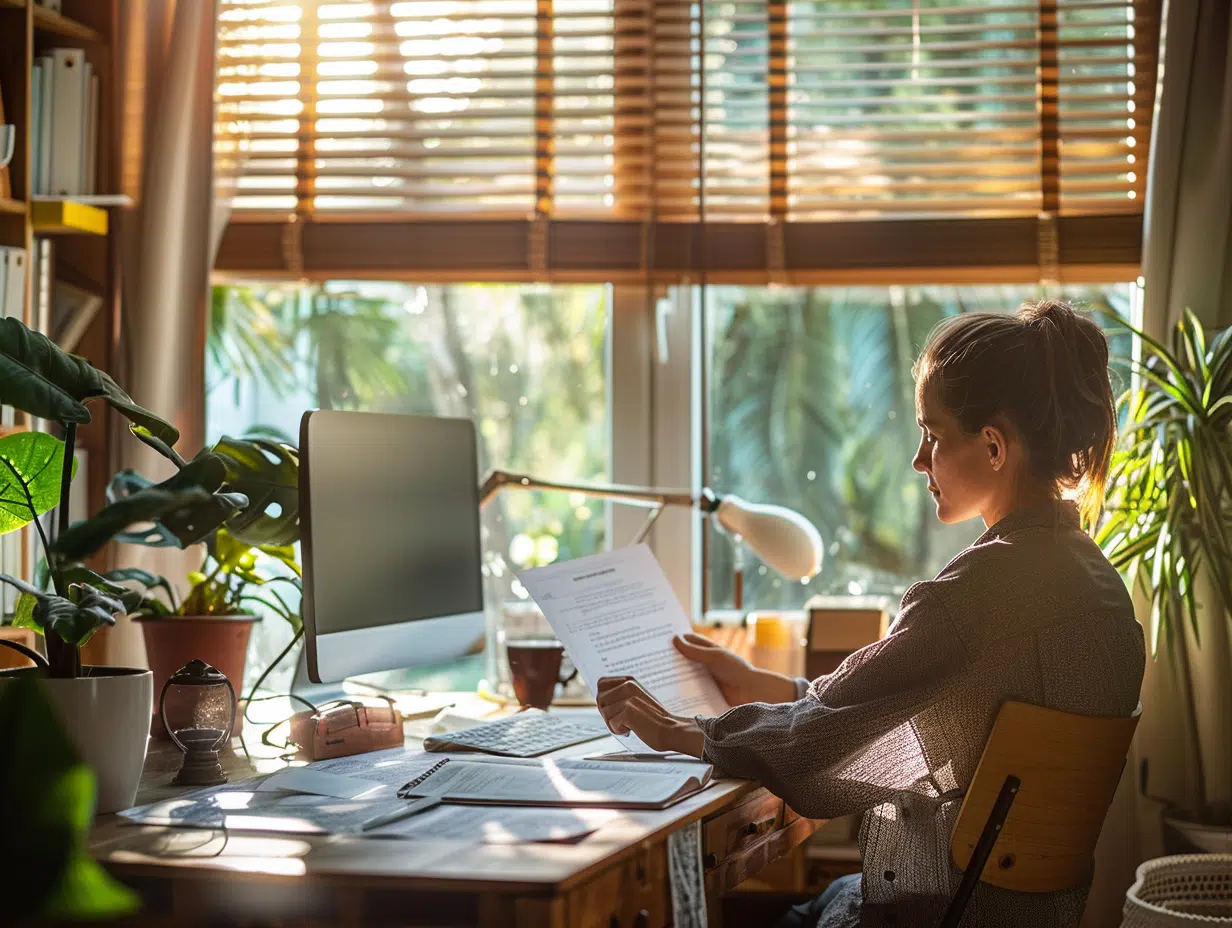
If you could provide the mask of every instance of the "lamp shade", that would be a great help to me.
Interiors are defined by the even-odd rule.
[[[727,532],[740,536],[746,545],[766,564],[790,579],[808,579],[816,575],[821,568],[823,557],[823,547],[820,534],[810,521],[799,513],[781,506],[750,503],[734,495],[729,495],[722,498],[713,516]]]

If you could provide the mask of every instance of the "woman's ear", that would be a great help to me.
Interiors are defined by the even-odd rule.
[[[994,471],[1001,471],[1007,464],[1009,449],[1009,445],[1005,431],[994,425],[988,425],[981,430],[981,440],[984,442],[989,463]]]

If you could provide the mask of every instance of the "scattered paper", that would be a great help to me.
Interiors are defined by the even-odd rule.
[[[406,807],[405,800],[356,801],[309,794],[226,789],[218,790],[200,798],[183,797],[123,811],[121,817],[136,824],[301,834],[360,834],[364,823]]]
[[[718,715],[730,708],[710,674],[701,665],[682,656],[671,643],[674,636],[689,633],[692,627],[668,580],[648,547],[644,543],[521,572],[519,579],[534,598],[594,695],[601,677],[631,676],[670,712],[680,715]],[[632,751],[654,753],[639,739],[631,734],[620,739]]]
[[[311,768],[290,768],[272,774],[264,779],[256,788],[259,792],[282,791],[353,800],[371,795],[374,799],[382,790],[383,784],[379,781],[339,774]]]
[[[397,789],[429,769],[440,760],[442,755],[425,753],[421,750],[398,747],[384,750],[317,761],[305,769],[333,774],[345,777],[357,777]]]
[[[435,809],[364,833],[366,837],[429,838],[495,844],[511,844],[525,842],[570,840],[592,833],[617,818],[620,813],[605,809],[535,809],[504,807],[444,805]]]

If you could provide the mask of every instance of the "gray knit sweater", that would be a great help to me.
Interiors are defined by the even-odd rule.
[[[1145,660],[1144,640],[1123,581],[1079,526],[1076,511],[1067,502],[1014,513],[996,524],[931,580],[909,588],[888,637],[850,656],[834,673],[801,684],[801,698],[793,703],[739,705],[717,718],[698,718],[705,735],[705,758],[729,774],[759,780],[803,816],[826,818],[867,810],[862,830],[863,880],[828,908],[819,928],[933,924],[961,878],[948,849],[954,822],[999,708],[1009,699],[1078,714],[1130,716],[1137,707]],[[1026,928],[1078,926],[1088,887],[1053,894],[1023,894],[980,884],[971,900],[963,925]]]

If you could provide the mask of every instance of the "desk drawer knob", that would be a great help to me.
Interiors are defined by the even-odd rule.
[[[716,856],[713,852],[705,855],[703,861],[704,868],[708,869],[712,869],[717,866],[718,861]]]

